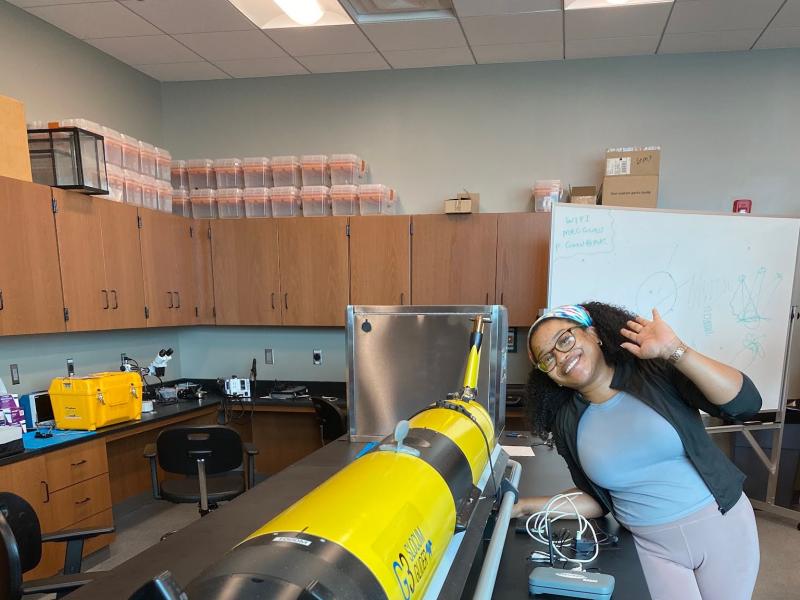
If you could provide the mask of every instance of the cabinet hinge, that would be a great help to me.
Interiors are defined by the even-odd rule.
[[[51,205],[52,211],[55,215],[58,211],[58,205],[57,201],[55,197],[51,197]]]
[[[150,313],[149,309],[146,305],[144,308],[144,311],[145,319],[149,319]]]
[[[207,230],[207,236],[210,241],[212,238],[212,232],[210,224]]]
[[[193,238],[193,226],[190,226],[189,229],[190,238]]]
[[[141,216],[139,215],[137,215],[137,228],[139,229],[143,229],[143,221]]]
[[[414,224],[412,220],[409,225],[409,232],[413,237],[414,231]]]
[[[346,226],[346,236],[349,237],[350,237],[350,226],[349,222]]]
[[[195,306],[195,315],[198,319],[199,317],[199,307]]]
[[[69,321],[70,316],[69,311],[69,310],[66,306],[64,309],[64,320],[65,322]]]
[[[217,315],[216,310],[216,306],[212,307],[212,315],[215,319]]]

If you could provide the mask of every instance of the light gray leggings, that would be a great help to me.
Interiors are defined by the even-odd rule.
[[[750,600],[758,573],[760,556],[758,536],[753,509],[747,497],[743,493],[738,502],[725,515],[721,514],[715,501],[683,519],[668,524],[644,527],[630,527],[648,586],[653,600]]]

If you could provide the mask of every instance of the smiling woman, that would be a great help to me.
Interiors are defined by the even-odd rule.
[[[752,506],[742,492],[743,476],[705,433],[699,412],[736,419],[758,412],[762,398],[747,376],[686,346],[654,308],[651,320],[606,303],[590,303],[552,308],[536,321],[528,333],[528,353],[533,365],[527,386],[526,403],[534,433],[554,444],[568,466],[578,490],[577,509],[587,518],[611,512],[632,533],[653,598],[711,599],[749,599],[758,573],[759,549]],[[539,511],[549,497],[522,498],[515,509],[518,515]]]

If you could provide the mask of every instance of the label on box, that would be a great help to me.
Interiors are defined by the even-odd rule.
[[[608,158],[606,162],[606,176],[631,175],[631,156],[624,157]]]

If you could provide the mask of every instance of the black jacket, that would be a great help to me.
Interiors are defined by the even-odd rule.
[[[742,494],[742,483],[745,476],[712,441],[701,420],[699,409],[713,416],[741,419],[759,411],[761,406],[761,396],[750,379],[744,374],[742,388],[731,401],[721,406],[710,403],[698,388],[683,374],[663,360],[638,360],[633,363],[623,363],[617,366],[611,384],[613,389],[627,392],[651,407],[675,428],[690,460],[714,497],[723,514],[733,507]],[[554,420],[553,432],[557,450],[565,460],[577,488],[593,497],[608,512],[612,512],[612,501],[608,491],[595,485],[584,472],[578,459],[577,438],[578,422],[589,404],[578,392],[558,410]]]

